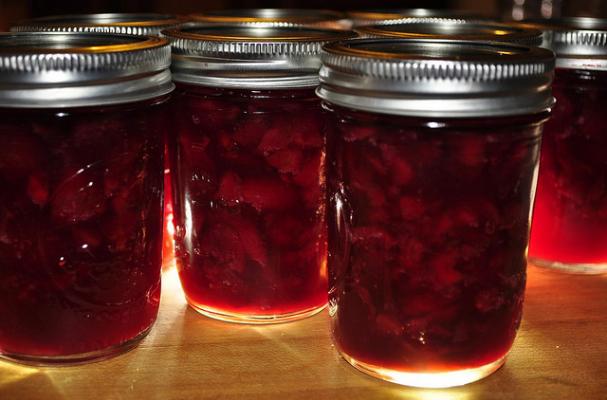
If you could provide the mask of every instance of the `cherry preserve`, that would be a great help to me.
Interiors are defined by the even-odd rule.
[[[607,46],[602,39],[607,33],[607,21],[588,18],[572,18],[552,21],[550,25],[541,22],[537,27],[544,30],[549,38],[545,45],[554,50],[557,56],[554,86],[554,94],[557,101],[552,117],[546,125],[542,148],[540,174],[530,241],[529,257],[533,263],[567,272],[594,274],[607,272],[607,163],[604,151],[607,145],[607,52]]]
[[[169,72],[170,48],[165,40],[157,38],[89,33],[0,33],[0,56],[3,72],[0,78],[0,186],[5,189],[0,191],[0,356],[20,362],[39,364],[80,363],[110,356],[134,347],[155,322],[159,304],[162,226],[163,152],[166,123],[166,97],[173,88]],[[14,57],[20,57],[22,64],[7,62]]]
[[[308,28],[271,28],[208,26],[192,26],[164,33],[172,41],[174,57],[174,78],[178,84],[173,111],[177,133],[170,148],[175,220],[176,259],[183,288],[190,305],[204,315],[233,322],[261,323],[291,321],[321,311],[327,302],[326,239],[324,197],[324,148],[326,116],[314,91],[318,83],[319,53],[321,45],[330,40],[351,37],[352,33]],[[288,50],[280,60],[276,60],[279,48]]]
[[[326,45],[322,55],[321,84],[317,92],[333,119],[327,135],[327,159],[329,309],[335,345],[346,360],[359,369],[374,376],[401,384],[423,387],[455,386],[481,379],[500,367],[512,345],[521,320],[526,274],[526,254],[542,127],[552,103],[550,88],[554,60],[551,53],[542,49],[494,43],[444,40],[366,39]],[[479,65],[491,65],[496,74],[486,75]]]
[[[187,21],[174,15],[147,13],[104,13],[102,14],[83,14],[48,16],[21,21],[17,24],[11,27],[11,31],[18,32],[98,32],[135,35],[151,35],[158,36],[162,30],[176,27]],[[173,265],[174,259],[173,226],[172,221],[173,217],[170,188],[170,177],[166,155],[165,154],[164,209],[163,256],[163,268],[168,269]]]

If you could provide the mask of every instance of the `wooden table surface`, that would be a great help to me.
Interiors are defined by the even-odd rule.
[[[158,320],[153,330],[137,349],[113,359],[77,367],[43,368],[24,367],[4,362],[0,363],[0,400],[55,399],[265,399],[402,399],[443,400],[496,399],[565,399],[584,400],[607,399],[607,276],[570,276],[530,267],[524,320],[516,342],[505,366],[485,380],[458,388],[434,390],[411,389],[380,381],[358,372],[339,357],[331,343],[328,330],[328,316],[326,311],[309,319],[289,324],[262,326],[236,325],[210,320],[186,307],[174,270],[165,274],[162,303]]]

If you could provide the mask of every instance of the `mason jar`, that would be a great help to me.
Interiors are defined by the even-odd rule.
[[[406,20],[401,20],[393,23],[377,25],[368,25],[357,28],[356,32],[363,37],[368,38],[434,39],[453,39],[467,41],[494,41],[511,43],[529,46],[538,46],[542,44],[543,37],[541,31],[536,29],[493,22],[485,22],[468,20],[457,22],[450,21],[426,22],[414,22]]]
[[[324,47],[318,93],[332,117],[332,130],[327,133],[327,162],[329,307],[334,341],[339,352],[349,363],[365,373],[400,384],[423,387],[445,387],[465,384],[489,375],[503,364],[520,324],[526,276],[526,255],[542,128],[553,102],[550,89],[554,61],[551,51],[508,44],[422,39],[366,39],[333,43]]]
[[[259,26],[312,26],[320,28],[339,29],[348,29],[349,25],[344,13],[332,10],[320,9],[301,9],[283,8],[279,9],[267,8],[258,8],[254,9],[233,9],[208,11],[203,13],[189,15],[191,19],[196,22],[210,24],[221,24]]]
[[[79,363],[112,356],[135,346],[149,331],[156,318],[159,303],[162,238],[163,142],[166,132],[166,100],[173,87],[170,72],[170,48],[166,40],[152,37],[82,33],[1,33],[0,41],[0,184],[4,189],[0,194],[0,357],[26,363],[41,364]]]
[[[22,32],[96,32],[125,34],[136,35],[149,35],[158,36],[161,30],[178,26],[185,21],[173,15],[148,13],[101,13],[99,14],[84,14],[49,16],[20,21],[15,25],[11,27],[11,31]]]
[[[603,150],[607,145],[607,66],[607,21],[589,18],[572,18],[552,21],[548,24],[537,23],[533,25],[544,30],[546,34],[545,46],[553,49],[557,56],[554,86],[554,94],[557,101],[552,118],[546,125],[542,147],[541,164],[529,253],[530,261],[535,264],[568,272],[593,274],[607,272],[607,163]]]
[[[327,42],[354,36],[351,32],[308,28],[278,27],[198,26],[193,25],[177,30],[163,31],[173,46],[173,75],[177,85],[173,111],[177,135],[170,150],[175,214],[176,255],[181,282],[190,306],[206,316],[234,322],[260,323],[290,321],[314,314],[326,306],[327,298],[326,243],[323,195],[324,191],[324,141],[326,116],[313,92],[318,84],[319,54],[321,46]]]
[[[176,27],[182,24],[187,20],[173,15],[148,13],[106,13],[102,14],[85,14],[50,16],[21,21],[11,28],[13,32],[98,32],[137,35],[149,35],[158,36],[161,30]],[[165,165],[165,175],[164,216],[163,265],[167,268],[172,267],[174,257],[173,228],[172,221],[173,217],[170,188],[170,172],[167,165]],[[165,156],[165,162],[169,159]]]

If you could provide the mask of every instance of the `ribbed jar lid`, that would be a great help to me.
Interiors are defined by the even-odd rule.
[[[355,29],[362,37],[371,38],[378,38],[382,37],[389,38],[430,39],[446,39],[476,41],[493,41],[513,43],[529,46],[538,46],[542,44],[542,32],[536,29],[512,26],[506,24],[486,22],[468,22],[464,23],[442,22],[405,22],[396,24],[376,25],[363,26]]]
[[[525,21],[517,25],[524,27],[529,27],[544,31],[544,39],[543,46],[554,51],[557,55],[556,68],[582,69],[607,70],[607,19],[603,19],[584,17],[572,17],[543,20],[535,20]]]
[[[316,92],[321,98],[331,103],[350,108],[395,115],[456,118],[529,114],[548,110],[553,102],[551,91],[555,56],[549,50],[503,43],[424,39],[362,39],[332,43],[323,48],[320,76],[321,85]]]
[[[158,35],[161,30],[175,27],[184,22],[184,21],[173,15],[146,13],[137,14],[123,13],[106,13],[102,14],[88,14],[51,16],[21,21],[16,25],[11,28],[11,31],[20,32],[98,32],[137,35]]]
[[[346,13],[347,17],[351,20],[352,26],[356,27],[368,25],[377,25],[394,23],[404,19],[410,19],[414,22],[437,22],[441,21],[462,22],[469,20],[483,20],[484,18],[472,13],[460,10],[433,9],[417,8],[411,9],[377,9],[350,11]]]
[[[318,70],[320,66],[320,52],[323,45],[329,42],[356,37],[355,32],[307,27],[294,27],[219,25],[198,24],[194,23],[172,30],[161,32],[171,43],[173,51],[173,63],[172,68],[174,81],[179,82],[218,87],[275,88],[315,87],[318,83]]]
[[[189,16],[193,21],[198,22],[220,24],[253,25],[272,26],[312,26],[338,29],[346,27],[345,14],[337,11],[321,9],[284,9],[261,8],[257,9],[234,9],[210,11],[200,14],[193,14]]]
[[[170,72],[170,47],[166,40],[156,37],[98,33],[73,33],[39,32],[35,33],[0,33],[0,107],[51,108],[75,107],[114,104],[145,100],[166,94],[173,90]]]

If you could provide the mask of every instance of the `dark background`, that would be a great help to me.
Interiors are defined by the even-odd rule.
[[[496,4],[500,0],[349,0],[223,0],[0,0],[0,30],[6,30],[16,21],[27,18],[50,15],[77,13],[121,12],[154,12],[180,14],[188,14],[212,9],[273,7],[282,8],[327,8],[341,10],[380,8],[455,8],[478,9],[480,13],[489,15],[497,12]]]
[[[464,10],[479,15],[505,19],[518,19],[528,17],[539,17],[548,10],[555,15],[580,15],[600,17],[607,17],[607,0],[399,0],[239,0],[0,0],[0,30],[6,30],[16,21],[27,18],[59,14],[113,12],[153,12],[177,14],[189,14],[213,9],[274,7],[281,8],[328,8],[340,10],[347,10],[377,8],[446,8],[456,10]]]
[[[112,10],[118,12],[156,11],[165,12],[186,13],[200,11],[207,9],[230,8],[250,8],[271,7],[284,8],[288,7],[297,8],[330,8],[334,9],[371,8],[407,8],[411,7],[442,8],[451,6],[451,0],[393,1],[379,0],[335,0],[331,1],[323,0],[184,0],[165,1],[161,0],[93,0],[86,1],[80,0],[30,0],[31,14],[36,15],[45,15],[51,13],[74,12],[99,12],[107,10]]]

